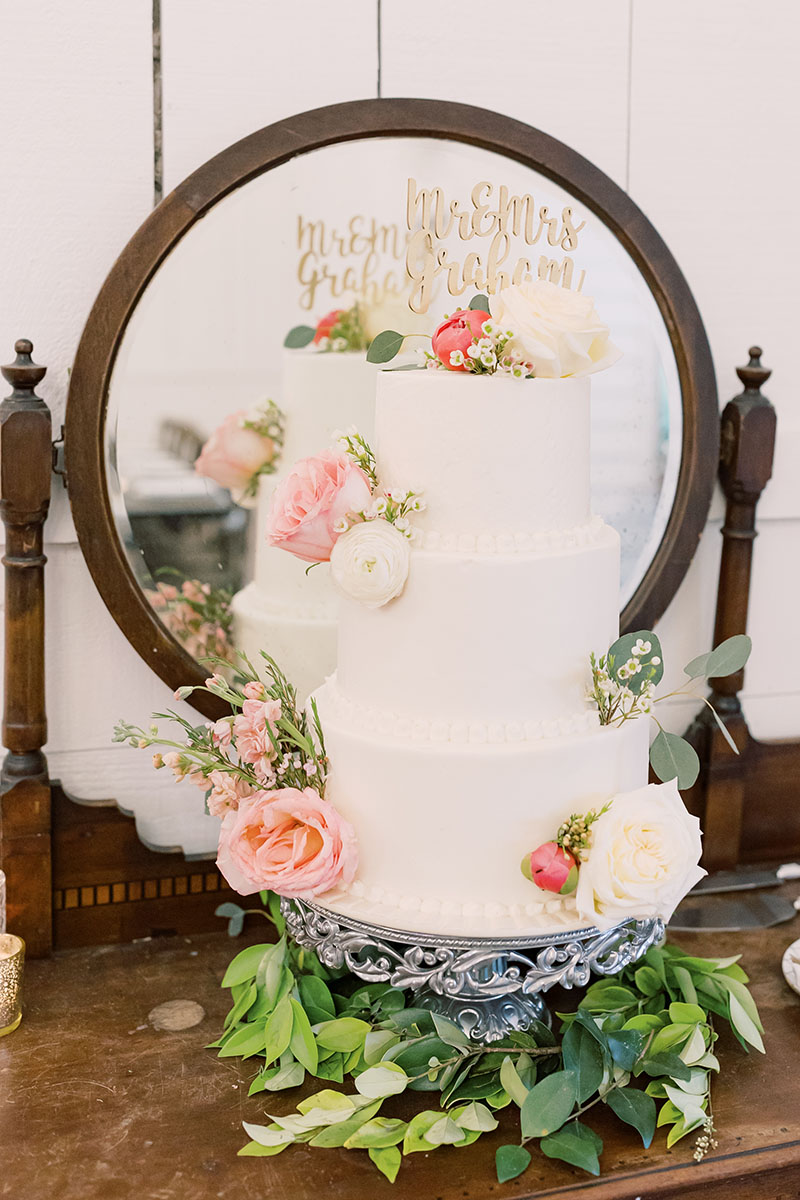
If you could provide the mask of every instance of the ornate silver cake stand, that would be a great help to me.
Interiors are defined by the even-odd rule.
[[[592,972],[611,976],[644,955],[650,946],[659,944],[664,936],[664,923],[658,919],[631,920],[602,932],[595,928],[523,937],[485,939],[416,933],[380,927],[331,912],[310,902],[284,899],[280,905],[290,934],[299,945],[313,950],[325,966],[336,969],[343,966],[367,982],[385,982],[415,992],[415,1004],[446,1015],[476,1042],[493,1042],[513,1032],[527,1030],[535,1020],[549,1022],[549,1014],[542,994],[554,985],[570,988],[588,985]]]

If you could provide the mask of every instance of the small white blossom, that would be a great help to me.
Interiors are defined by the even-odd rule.
[[[327,351],[330,347],[330,339],[326,337],[322,337],[317,344],[321,351]]]
[[[331,350],[340,352],[347,349],[347,340],[342,337],[337,337],[331,344]]]
[[[464,364],[464,356],[462,350],[455,350],[451,351],[449,361],[451,366],[459,366]]]
[[[340,534],[347,531],[350,527],[349,521],[343,517],[336,520],[333,525],[333,531]]]
[[[519,379],[524,377],[525,373],[522,367],[518,365],[516,365],[511,368],[512,377]]]
[[[490,318],[482,323],[482,331],[488,338],[492,338],[496,331],[496,327]]]
[[[480,357],[481,352],[476,344],[472,343],[467,349],[467,355],[474,360]]]
[[[406,532],[410,527],[410,523],[407,517],[398,517],[394,523],[396,528],[402,532]]]
[[[477,340],[477,345],[480,350],[492,350],[493,352],[494,347],[492,339],[488,337],[484,337]]]
[[[317,767],[316,763],[312,761],[309,761],[304,764],[304,770],[308,777],[313,776],[317,771]]]
[[[657,666],[661,664],[661,659],[657,656],[653,656],[650,661],[652,665]]]

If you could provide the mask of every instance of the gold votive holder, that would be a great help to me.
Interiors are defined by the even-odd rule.
[[[25,948],[23,939],[15,935],[7,933],[0,933],[0,1037],[12,1032],[19,1026],[22,1016],[21,1003]]]

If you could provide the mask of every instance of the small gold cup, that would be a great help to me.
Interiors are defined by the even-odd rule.
[[[24,940],[14,934],[0,933],[0,1037],[12,1032],[19,1026],[22,1016],[21,1002],[25,947]]]

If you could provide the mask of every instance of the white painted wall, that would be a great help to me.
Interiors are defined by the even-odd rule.
[[[425,0],[382,0],[381,61],[382,93],[459,100],[504,111],[568,142],[628,190],[669,243],[698,298],[711,339],[722,402],[738,389],[734,369],[753,340],[761,343],[775,375],[766,390],[779,412],[776,474],[762,505],[750,625],[755,644],[744,700],[757,736],[800,736],[800,650],[790,635],[800,568],[800,419],[792,361],[796,342],[795,290],[800,242],[791,218],[800,180],[795,69],[800,11],[778,0],[716,0],[653,5],[641,0],[574,0],[567,10],[541,0],[507,0],[493,15],[482,0],[461,0],[458,8]],[[0,197],[0,353],[8,362],[15,337],[30,336],[49,372],[42,390],[61,424],[69,369],[88,309],[113,259],[150,210],[153,195],[152,0],[0,1],[5,63],[0,78],[0,142],[5,150]],[[334,6],[300,0],[288,5],[251,0],[162,0],[165,189],[238,137],[297,110],[377,94],[378,64],[377,0],[341,0]],[[142,720],[172,699],[109,618],[82,562],[63,490],[56,483],[48,528],[48,694],[51,768],[74,794],[97,801],[113,796],[136,815],[147,843],[199,852],[213,844],[213,824],[200,815],[197,793],[175,788],[125,748],[108,746],[110,725],[118,713]],[[719,507],[686,580],[660,627],[670,662],[678,666],[710,644],[719,547]],[[675,709],[670,724],[680,729],[692,706]]]

